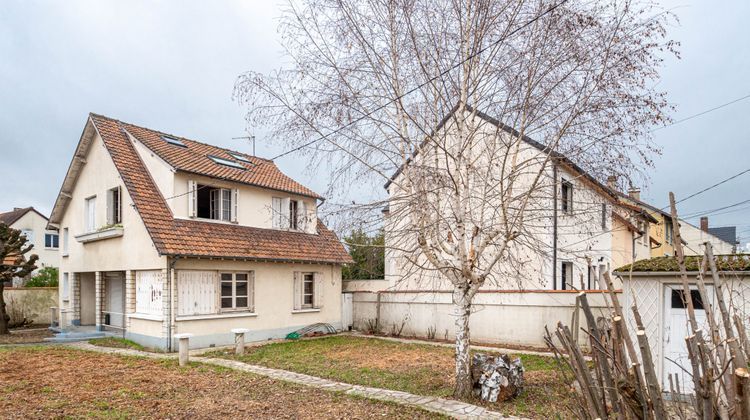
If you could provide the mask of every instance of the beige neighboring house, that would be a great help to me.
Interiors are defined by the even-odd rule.
[[[250,328],[249,341],[284,337],[287,333],[314,323],[328,323],[338,329],[342,328],[341,266],[352,261],[334,233],[317,218],[317,207],[323,198],[282,173],[271,161],[130,124],[90,113],[48,223],[61,231],[60,295],[61,321],[63,325],[95,326],[97,330],[121,331],[124,337],[150,347],[170,350],[175,348],[175,333],[193,333],[190,343],[195,348],[232,344],[234,328]]]
[[[44,266],[59,267],[59,254],[58,249],[59,243],[58,232],[54,229],[48,229],[48,218],[32,207],[25,208],[15,208],[11,211],[0,213],[0,223],[4,223],[10,227],[21,231],[34,246],[30,253],[39,255],[39,259],[37,263],[38,269]],[[26,279],[14,278],[12,286],[22,286]]]

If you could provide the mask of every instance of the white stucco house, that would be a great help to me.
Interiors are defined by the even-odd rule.
[[[29,243],[34,245],[31,253],[39,255],[37,265],[38,269],[45,266],[58,267],[59,263],[59,255],[58,251],[59,243],[59,239],[57,230],[53,228],[48,228],[48,218],[32,207],[26,207],[24,208],[15,208],[10,211],[0,213],[0,222],[14,229],[20,230],[26,237]],[[13,286],[22,286],[25,279],[13,279]]]
[[[492,276],[474,297],[470,325],[472,341],[544,347],[544,325],[554,325],[559,321],[570,323],[579,289],[596,290],[589,295],[590,306],[604,315],[608,310],[600,289],[604,288],[603,274],[623,265],[649,256],[650,244],[649,227],[655,220],[644,211],[621,200],[620,195],[559,153],[551,153],[551,159],[546,159],[549,149],[528,137],[523,135],[518,160],[532,163],[519,177],[533,177],[538,173],[542,174],[538,190],[534,194],[533,223],[522,243],[534,242],[536,249],[520,248],[521,262],[500,260],[493,268]],[[385,214],[385,239],[386,243],[385,282],[377,281],[379,289],[360,287],[354,294],[354,323],[357,328],[370,328],[375,321],[386,332],[392,328],[403,328],[403,334],[424,337],[454,338],[455,308],[452,302],[452,284],[429,265],[419,264],[421,251],[415,236],[409,236],[407,200],[401,198],[402,166],[385,186],[389,196],[389,204]],[[515,131],[488,115],[471,110],[472,124],[483,133],[477,144],[509,144],[502,136],[519,137]],[[420,149],[405,165],[420,165],[432,159],[428,151]],[[450,115],[432,132],[436,135],[452,136]],[[516,185],[529,185],[527,181],[520,179]],[[532,162],[540,162],[541,167],[534,167]]]
[[[233,343],[232,328],[250,328],[249,340],[276,338],[309,324],[323,322],[341,329],[341,266],[352,261],[335,235],[316,216],[322,197],[282,173],[271,161],[134,125],[90,113],[49,219],[49,226],[60,230],[60,320],[63,325],[95,326],[99,330],[111,330],[146,346],[169,350],[175,348],[175,333],[192,333],[191,348]]]
[[[710,232],[708,225],[708,217],[701,217],[700,222],[701,226],[699,227],[693,225],[684,220],[680,220],[680,231],[682,240],[685,242],[685,255],[703,255],[705,251],[705,243],[711,243],[714,254],[733,254],[736,250],[736,244],[727,242]]]

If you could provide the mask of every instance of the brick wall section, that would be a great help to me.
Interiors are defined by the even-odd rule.
[[[67,318],[65,322],[70,324],[74,320],[78,320],[80,323],[81,315],[81,277],[80,273],[71,273],[72,289],[70,293],[70,297],[71,301],[70,304],[72,308],[72,313],[68,314]]]
[[[127,270],[125,274],[125,327],[128,331],[130,328],[130,317],[126,316],[129,314],[135,313],[136,305],[135,299],[136,295],[136,271],[132,270]]]
[[[102,312],[103,308],[104,298],[104,282],[103,273],[98,270],[95,274],[95,322],[97,329],[103,329],[103,321],[104,321]]]

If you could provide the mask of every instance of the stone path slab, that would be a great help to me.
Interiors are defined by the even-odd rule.
[[[520,419],[517,417],[505,416],[480,406],[443,398],[422,396],[400,391],[354,385],[289,371],[254,365],[228,359],[190,356],[192,361],[219,366],[264,376],[274,379],[361,397],[415,407],[459,419]],[[110,348],[95,346],[88,343],[75,343],[68,346],[85,350],[103,353],[154,358],[176,358],[176,354],[153,353],[129,349]]]

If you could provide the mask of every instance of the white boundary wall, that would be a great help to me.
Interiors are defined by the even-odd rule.
[[[472,316],[470,320],[471,340],[476,342],[546,347],[543,339],[545,324],[552,331],[559,320],[570,327],[578,292],[568,291],[508,291],[482,291],[475,296]],[[437,339],[454,339],[454,318],[451,291],[421,292],[384,292],[354,292],[353,301],[354,328],[361,331],[367,331],[377,318],[378,294],[380,295],[380,332],[388,333],[403,326],[402,336],[427,337],[429,329],[434,329]],[[601,291],[587,293],[588,300],[597,317],[607,314],[606,304]],[[582,329],[586,327],[585,315],[581,311],[579,324]],[[582,344],[589,342],[582,331],[578,336]]]

